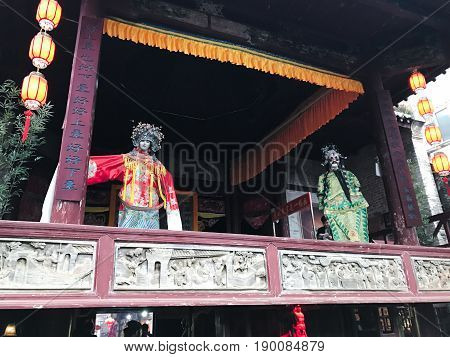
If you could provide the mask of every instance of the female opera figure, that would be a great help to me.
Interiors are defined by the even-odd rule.
[[[144,123],[139,123],[133,130],[131,138],[134,146],[133,150],[126,154],[90,157],[88,176],[88,185],[100,183],[112,180],[118,180],[124,182],[119,194],[121,202],[119,210],[118,226],[125,228],[159,229],[159,210],[164,207],[167,213],[168,230],[182,230],[182,226],[177,199],[172,177],[161,162],[156,158],[155,154],[161,147],[161,142],[164,137],[159,127]]]
[[[344,169],[342,162],[343,157],[333,144],[322,148],[324,161],[323,165],[326,167],[327,171],[319,177],[318,187],[319,209],[323,211],[329,222],[333,238],[336,241],[369,242],[367,210],[368,204],[360,190],[360,183],[353,173]]]

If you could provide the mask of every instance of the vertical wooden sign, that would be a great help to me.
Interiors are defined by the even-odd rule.
[[[87,174],[94,114],[95,98],[97,87],[97,76],[103,27],[103,19],[84,16],[80,20],[79,36],[75,50],[70,90],[69,94],[59,161],[59,169],[56,184],[55,199],[62,201],[82,201],[85,195]]]

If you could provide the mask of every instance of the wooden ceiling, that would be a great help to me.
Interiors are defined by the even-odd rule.
[[[408,95],[407,78],[411,69],[421,67],[429,79],[450,66],[449,56],[450,36],[450,4],[443,8],[388,49],[386,47],[417,25],[426,17],[448,1],[440,0],[245,0],[238,1],[225,0],[102,0],[104,15],[121,17],[128,20],[158,25],[172,29],[236,43],[266,51],[311,65],[363,79],[366,70],[374,66],[384,74],[386,87],[393,93],[395,101]],[[121,57],[113,57],[115,48],[125,48],[128,44],[109,39],[105,41],[101,71],[111,76],[119,87],[124,86],[140,92],[143,78],[154,78],[152,85],[153,101],[150,108],[202,117],[249,107],[253,100],[260,99],[258,112],[240,111],[221,127],[210,124],[218,132],[229,130],[227,138],[241,140],[238,136],[251,132],[253,140],[266,134],[270,123],[278,123],[311,92],[309,87],[298,84],[295,88],[289,80],[267,77],[259,73],[240,73],[243,69],[180,55],[161,57],[152,49],[135,45],[137,51],[144,51],[143,59],[150,55],[161,72],[138,78],[133,74],[143,70],[148,61],[139,66],[120,66]],[[5,37],[0,50],[0,79],[12,78],[19,83],[32,68],[27,55],[29,42],[37,30],[34,21],[35,7],[27,0],[5,0],[6,5],[0,6],[0,28]],[[55,105],[55,116],[49,125],[48,146],[52,146],[56,158],[60,137],[60,130],[64,117],[72,60],[71,54],[75,41],[80,0],[64,1],[64,20],[52,35],[59,44],[55,61],[45,72],[50,85],[49,97]],[[347,133],[353,128],[359,132],[358,141],[348,150],[363,144],[365,139],[370,136],[365,114],[364,98],[320,132],[325,139],[342,138],[345,143]],[[104,94],[99,94],[97,123],[105,123],[107,129],[109,116],[129,121],[126,106],[138,121],[144,114],[131,102],[113,100],[121,95],[100,82],[100,88]],[[233,85],[222,85],[221,90],[211,91],[204,82],[193,83],[195,88],[187,86],[190,74],[198,73],[200,68],[208,68],[208,72],[216,75],[215,83],[221,83],[228,78],[234,78],[239,88],[235,91]],[[195,134],[197,126],[201,121],[181,121],[173,116],[159,113],[174,122],[178,120]],[[209,98],[199,106],[196,113],[186,103],[196,103],[192,99],[205,93]],[[102,108],[109,100],[123,109],[111,113]],[[243,117],[250,118],[249,125],[237,131],[233,121],[240,123]],[[164,100],[157,86],[171,87]],[[183,82],[176,87],[176,72],[183,72]],[[128,136],[128,128],[121,134],[124,138]],[[183,92],[191,95],[182,99]],[[230,103],[228,107],[223,107],[223,102]],[[267,95],[259,98],[258,93]]]
[[[431,67],[448,62],[448,45],[450,37],[450,5],[442,6],[449,2],[445,0],[420,1],[416,0],[314,0],[247,0],[243,1],[217,0],[169,0],[165,1],[143,0],[109,0],[104,2],[104,13],[139,22],[152,23],[223,40],[228,40],[259,49],[275,53],[311,65],[358,77],[367,66],[357,70],[367,62],[377,62],[378,67],[389,76],[417,67]],[[415,26],[418,26],[388,51],[377,57],[373,58]],[[429,14],[434,15],[422,22]]]

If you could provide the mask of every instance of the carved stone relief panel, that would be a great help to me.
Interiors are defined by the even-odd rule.
[[[59,290],[63,289],[72,290],[89,290],[93,288],[96,243],[81,241],[59,241],[49,240],[0,238],[0,290]]]
[[[414,257],[412,258],[415,275],[419,290],[424,291],[438,291],[442,290],[446,291],[450,291],[450,259],[431,258],[423,257]]]
[[[190,245],[169,245],[116,243],[115,267],[114,290],[267,290],[267,281],[266,258],[263,249],[245,249],[229,247],[210,247]]]
[[[312,252],[306,251],[295,251],[285,250],[280,252],[280,261],[283,290],[338,290],[361,291],[403,291],[408,289],[403,265],[400,257],[392,256],[380,256],[357,254]]]

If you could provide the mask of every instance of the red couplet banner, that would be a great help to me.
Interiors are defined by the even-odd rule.
[[[287,203],[281,207],[276,209],[272,214],[272,221],[277,221],[283,218],[288,216],[293,213],[301,211],[305,209],[309,209],[311,205],[311,193],[307,193]]]
[[[272,213],[272,221],[277,222],[282,218],[297,214],[297,217],[293,217],[289,219],[290,234],[292,238],[303,239],[315,239],[316,235],[311,193],[305,193],[305,194],[295,199],[276,209]]]

